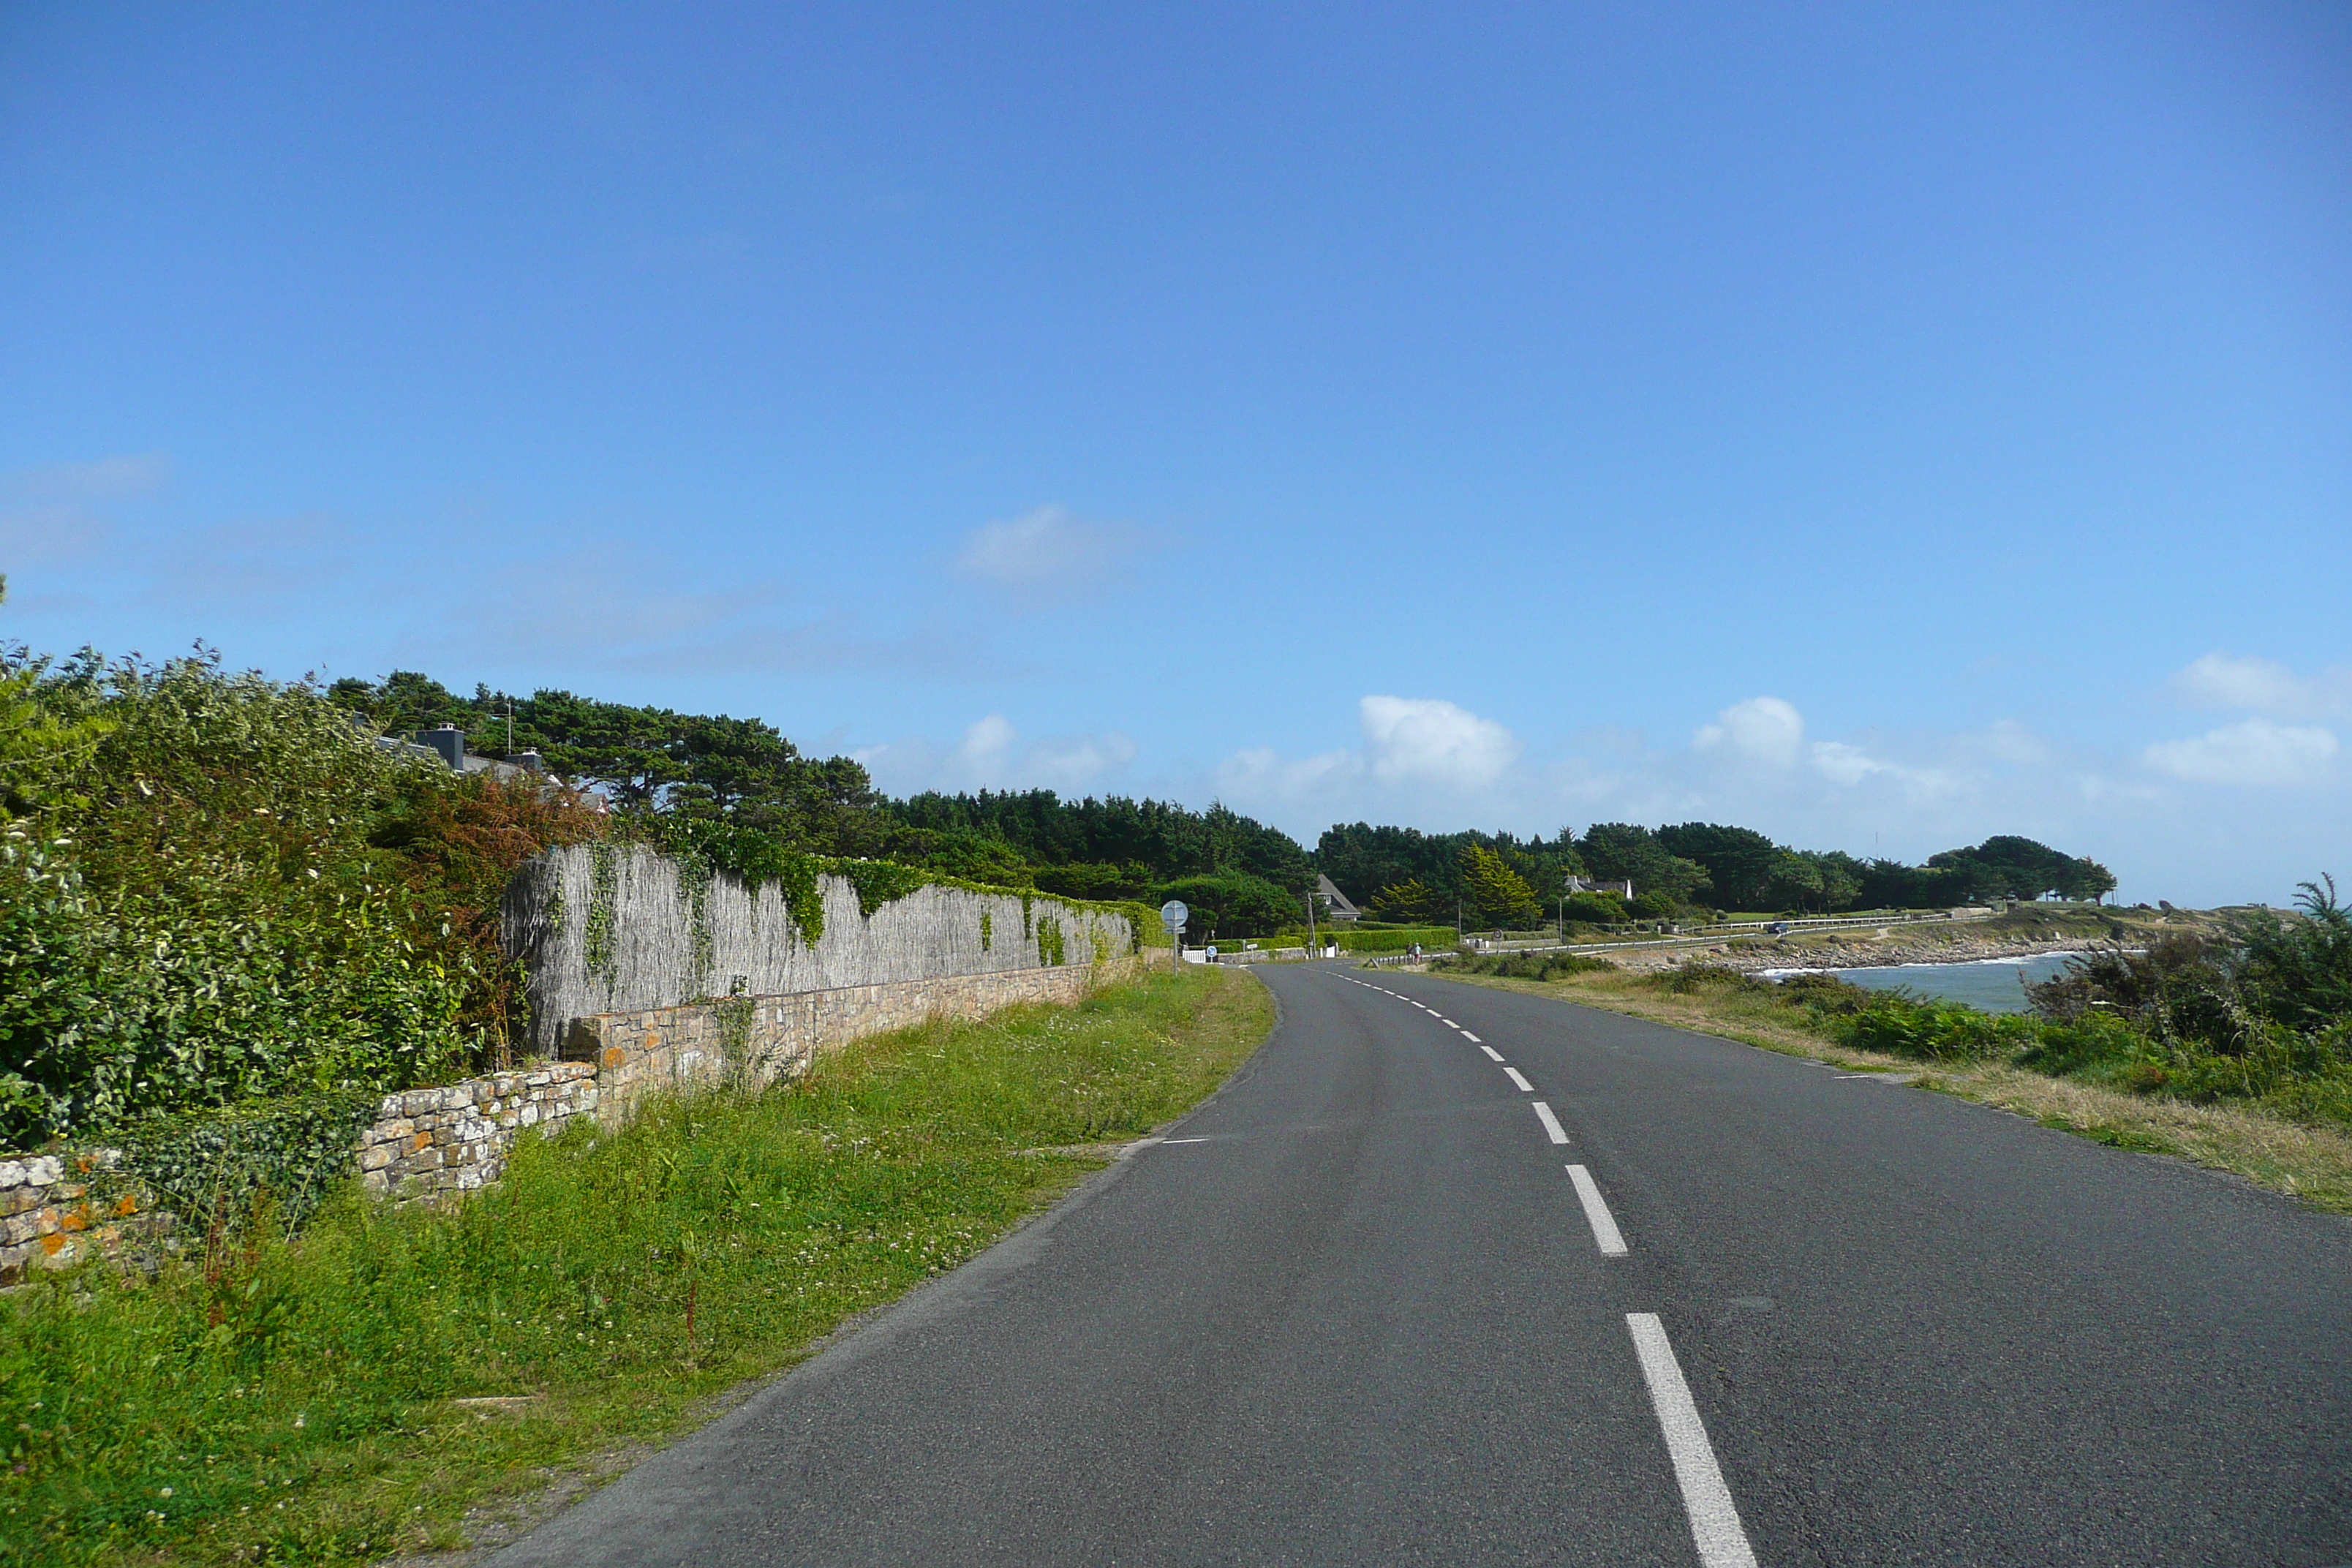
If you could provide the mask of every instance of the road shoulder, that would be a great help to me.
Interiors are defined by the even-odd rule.
[[[1579,975],[1556,983],[1478,975],[1432,974],[1437,978],[1610,1011],[1902,1083],[1980,1103],[2110,1146],[2178,1160],[2293,1197],[2326,1212],[2352,1215],[2352,1134],[2229,1106],[2198,1105],[2176,1099],[2132,1094],[1995,1063],[1933,1065],[1843,1047],[1769,1020],[1727,1016],[1703,997],[1642,993],[1609,975]]]

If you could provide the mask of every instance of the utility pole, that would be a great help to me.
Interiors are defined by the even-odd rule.
[[[1317,892],[1311,889],[1306,895],[1307,910],[1308,926],[1308,950],[1310,958],[1320,957],[1319,942],[1317,939],[1316,903]]]

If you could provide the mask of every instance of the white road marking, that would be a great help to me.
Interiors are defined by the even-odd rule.
[[[1556,1144],[1567,1144],[1570,1140],[1547,1102],[1534,1101],[1532,1108],[1544,1127],[1551,1142]]]
[[[1504,1061],[1504,1058],[1491,1047],[1481,1044],[1480,1048],[1493,1060],[1499,1063]]]
[[[1606,1256],[1624,1256],[1628,1249],[1616,1223],[1587,1167],[1580,1164],[1570,1164],[1566,1168],[1575,1186],[1599,1249]]]
[[[1628,1313],[1627,1321],[1680,1488],[1702,1568],[1754,1568],[1757,1563],[1662,1322],[1655,1313]]]
[[[1161,1140],[1162,1143],[1169,1145],[1200,1143],[1213,1141],[1211,1137],[1198,1136],[1199,1137],[1170,1138]]]
[[[1482,1043],[1479,1037],[1466,1030],[1463,1030],[1465,1038],[1473,1043]]]
[[[1505,1071],[1517,1088],[1524,1092],[1532,1092],[1535,1087],[1515,1068],[1506,1066]]]

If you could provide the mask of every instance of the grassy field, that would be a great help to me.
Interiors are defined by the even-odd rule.
[[[1723,984],[1676,990],[1672,975],[1639,975],[1611,970],[1567,973],[1538,981],[1452,973],[1444,978],[1584,1004],[1847,1068],[1904,1074],[1919,1087],[1951,1093],[2112,1145],[2171,1155],[2240,1176],[2331,1212],[2352,1214],[2352,1131],[2330,1119],[2297,1117],[2259,1104],[2204,1103],[2039,1072],[2004,1061],[1955,1061],[1925,1065],[1914,1058],[1842,1046],[1826,1037],[1814,1016],[1766,989]]]
[[[975,1254],[1105,1161],[1100,1145],[1139,1137],[1200,1100],[1253,1051],[1272,1025],[1271,997],[1244,974],[1195,970],[1116,987],[1076,1007],[1013,1009],[984,1023],[939,1024],[874,1039],[825,1059],[810,1078],[756,1097],[685,1099],[655,1107],[621,1134],[600,1138],[585,1127],[520,1147],[501,1184],[445,1211],[377,1209],[352,1191],[293,1241],[230,1242],[149,1277],[100,1265],[40,1281],[0,1301],[0,1395],[14,1430],[8,1472],[0,1477],[0,1562],[16,1565],[370,1562],[466,1543],[715,1415],[746,1383],[794,1363],[832,1329]]]

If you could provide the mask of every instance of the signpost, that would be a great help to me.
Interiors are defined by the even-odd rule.
[[[1189,916],[1189,907],[1181,900],[1171,900],[1160,906],[1160,915],[1171,938],[1173,973],[1181,973],[1181,935]]]

